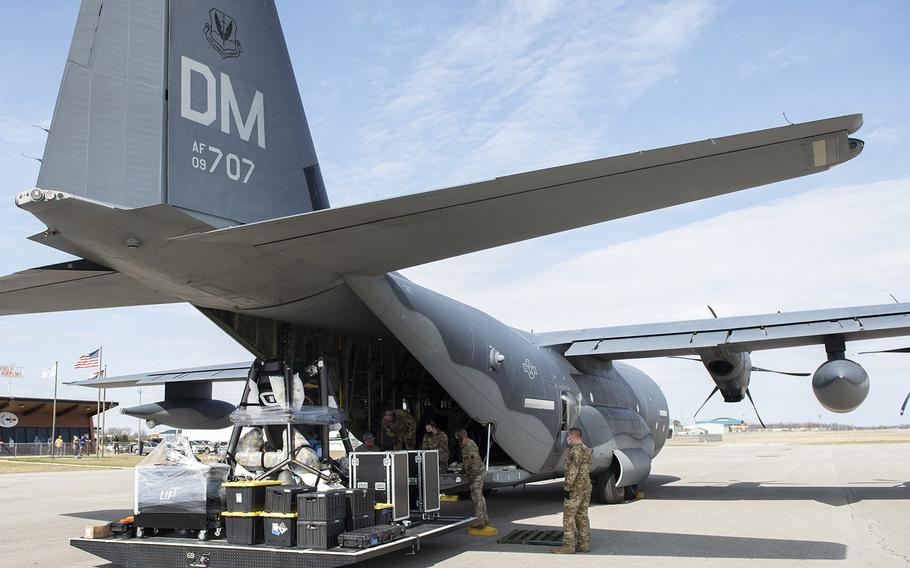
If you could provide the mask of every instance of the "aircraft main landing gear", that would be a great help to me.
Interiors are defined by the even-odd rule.
[[[617,504],[621,503],[625,500],[626,494],[625,488],[615,486],[618,478],[618,472],[614,466],[593,478],[592,498],[598,502],[605,504]]]

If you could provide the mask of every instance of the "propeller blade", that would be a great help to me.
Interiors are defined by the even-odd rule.
[[[900,410],[900,415],[902,416],[903,415],[908,403],[909,400],[910,402],[910,394],[909,392],[903,403]]]
[[[715,386],[714,388],[702,404],[696,411],[693,416],[693,418],[694,418],[712,397],[713,395],[719,391],[719,387]]]
[[[750,401],[753,407],[755,414],[763,429],[767,429],[759,414],[753,399],[749,388],[746,389],[746,394]]]
[[[799,377],[807,377],[811,376],[811,373],[801,372],[787,372],[768,369],[753,366],[751,371],[758,372],[764,372],[773,373],[790,376]]]
[[[910,353],[910,347],[903,348],[898,348],[885,350],[871,351],[860,352],[857,354],[866,354],[889,353]]]

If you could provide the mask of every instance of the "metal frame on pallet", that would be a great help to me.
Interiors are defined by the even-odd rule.
[[[323,550],[292,548],[276,548],[263,545],[248,546],[227,544],[223,541],[198,542],[190,539],[159,538],[131,539],[122,537],[98,539],[72,538],[69,543],[73,546],[117,565],[130,568],[249,568],[253,566],[268,566],[272,568],[331,568],[351,565],[402,550],[419,551],[422,542],[463,528],[473,521],[474,517],[441,517],[432,521],[427,521],[408,530],[409,534],[398,540],[364,550],[340,549]]]

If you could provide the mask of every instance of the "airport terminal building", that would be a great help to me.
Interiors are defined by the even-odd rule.
[[[0,423],[0,440],[6,443],[11,439],[17,443],[47,442],[52,435],[53,412],[54,404],[53,399],[39,398],[13,397],[0,397],[0,415],[3,419]],[[93,419],[98,412],[98,401],[90,400],[57,399],[56,408],[56,434],[62,437],[67,443],[75,436],[89,435],[94,441]],[[104,406],[105,411],[115,407],[118,403],[109,401]]]

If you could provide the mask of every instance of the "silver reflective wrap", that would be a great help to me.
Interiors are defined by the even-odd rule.
[[[135,467],[135,513],[188,513],[216,515],[223,510],[224,495],[222,485],[228,475],[228,466],[221,464],[210,465],[201,463],[195,456],[187,438],[180,436],[168,436],[146,457]]]
[[[278,465],[286,456],[284,450],[274,451],[263,451],[265,439],[262,430],[254,427],[239,440],[236,456],[237,463],[249,471],[264,471]],[[290,470],[299,477],[302,483],[312,486],[317,485],[318,477],[312,470],[319,471],[320,467],[319,459],[315,451],[309,445],[304,436],[296,432],[294,438],[294,444],[298,449],[295,455],[296,460],[311,469],[305,468],[295,464],[290,464]]]
[[[329,425],[343,422],[345,417],[338,409],[327,406],[305,406],[297,410],[284,408],[277,406],[249,406],[239,408],[230,414],[230,420],[236,424],[246,426],[255,426],[281,424],[306,424]]]

